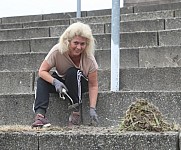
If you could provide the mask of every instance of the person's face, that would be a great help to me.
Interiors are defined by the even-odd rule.
[[[87,43],[87,39],[83,37],[79,36],[75,36],[70,42],[69,49],[70,50],[69,53],[71,56],[78,56],[86,49]]]

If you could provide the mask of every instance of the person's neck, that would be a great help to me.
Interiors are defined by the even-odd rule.
[[[81,55],[75,56],[71,56],[69,53],[69,56],[76,66],[79,66]]]

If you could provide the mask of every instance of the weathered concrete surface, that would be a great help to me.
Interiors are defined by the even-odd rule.
[[[123,91],[177,91],[181,91],[181,86],[180,88],[181,81],[180,76],[181,68],[179,67],[165,67],[163,68],[124,68],[120,69],[120,90]],[[1,85],[2,85],[0,89],[0,93],[23,93],[23,92],[27,93],[31,93],[35,89],[36,85],[36,81],[37,75],[34,71],[30,72],[26,71],[26,72],[21,71],[17,72],[3,71],[1,72],[0,73],[0,77],[4,80],[0,80]],[[110,77],[110,73],[111,75],[110,69],[103,69],[105,70],[100,69],[99,71],[98,69],[98,77],[99,91],[105,91],[110,90],[110,81],[111,83]]]
[[[165,19],[165,29],[176,29],[181,28],[181,18],[174,18],[170,19]]]
[[[14,40],[0,41],[0,54],[16,53],[33,52],[49,52],[52,47],[56,44],[58,43],[58,37],[45,37],[43,38],[37,38],[22,40]]]
[[[164,116],[165,120],[171,123],[173,122],[180,123],[181,117],[180,113],[181,109],[180,100],[181,96],[181,92],[136,92],[132,91],[128,92],[111,92],[105,91],[107,92],[99,92],[98,96],[97,111],[98,116],[99,120],[99,126],[106,127],[114,126],[115,127],[119,126],[122,118],[125,114],[125,112],[131,104],[133,102],[137,99],[141,98],[146,99],[153,104],[158,107],[161,112]],[[34,101],[34,94],[12,94],[8,95],[0,95],[0,105],[4,107],[0,107],[0,125],[32,125],[34,118],[34,114],[32,109]],[[51,94],[50,99],[50,103],[46,116],[50,121],[52,125],[57,126],[68,126],[68,118],[71,113],[67,110],[68,104],[68,100],[64,101],[59,99],[58,94]],[[83,103],[82,112],[83,124],[86,125],[90,124],[89,109],[88,94],[83,95]]]
[[[23,28],[36,27],[50,26],[63,25],[69,25],[69,19],[58,19],[60,20],[57,19],[55,20],[46,20],[33,22],[23,23]]]
[[[90,23],[88,24],[93,23],[106,23],[111,22],[111,15],[107,15],[103,16],[92,16],[94,17],[90,16],[92,17],[77,18],[71,18],[70,20],[70,24],[74,23],[79,21],[85,23]]]
[[[120,69],[120,90],[127,91],[181,91],[181,86],[180,88],[181,81],[180,76],[181,68],[179,67],[167,67],[163,68],[130,68]],[[102,90],[107,91],[105,90],[110,90],[110,70],[100,70],[98,76],[99,88]]]
[[[159,40],[159,45],[161,46],[165,46],[180,45],[181,43],[181,37],[180,39],[181,35],[181,30],[179,29],[173,29],[175,30],[170,30],[160,31],[158,32]]]
[[[133,21],[121,22],[120,25],[120,32],[128,32],[143,31],[153,31],[164,30],[164,25],[165,27],[164,20],[162,19],[159,19],[155,20],[149,20]],[[105,33],[111,33],[111,23],[106,23],[105,26]]]
[[[100,16],[107,15],[111,15],[112,11],[111,9],[100,9],[102,10],[97,10],[87,11],[87,16]],[[120,8],[120,14],[124,14],[133,13],[133,7],[124,7]]]
[[[155,133],[143,133],[139,132],[113,133],[104,133],[103,131],[89,128],[91,129],[90,130],[86,132],[81,131],[73,132],[60,133],[54,132],[48,133],[44,133],[39,136],[39,149],[42,150],[46,149],[47,150],[57,150],[61,149],[74,150],[74,149],[79,150],[97,150],[95,149],[104,150],[132,150],[134,146],[134,150],[147,150],[145,149],[153,150],[157,149],[158,150],[163,150],[167,149],[178,150],[178,134],[177,132]],[[94,130],[97,131],[95,134]]]
[[[3,133],[5,132],[0,132],[0,149],[3,150],[26,150],[24,149],[33,150],[38,150],[38,137],[36,133],[27,132],[23,133],[24,132],[20,133],[16,132],[13,133],[9,132],[9,133],[7,132]]]
[[[121,33],[120,36],[121,40],[120,41],[120,47],[126,48],[133,47],[143,47],[152,46],[156,46],[158,45],[157,40],[157,32],[133,32],[129,33]],[[100,34],[98,35],[94,35],[95,38],[97,42],[97,49],[110,49],[111,47],[111,35],[109,34]]]
[[[164,116],[165,120],[166,120],[170,123],[181,123],[181,113],[180,115],[181,107],[180,101],[181,97],[181,92],[132,92],[134,91],[126,92],[109,92],[105,91],[107,92],[99,92],[98,96],[97,111],[99,122],[99,126],[113,126],[115,127],[120,125],[121,121],[121,120],[125,114],[126,111],[131,104],[133,102],[137,99],[145,99],[154,104],[160,111]],[[89,110],[89,101],[88,94],[83,95],[83,114],[82,112],[83,118],[83,122],[84,124],[88,124],[90,123]]]
[[[30,41],[28,40],[12,40],[8,41],[0,41],[0,54],[4,54],[15,53],[15,52],[17,53],[30,52],[31,50],[30,45]]]
[[[21,23],[16,23],[12,24],[0,24],[0,29],[12,29],[15,28],[13,29],[17,28],[15,29],[19,28],[23,28],[23,24]]]
[[[3,70],[10,71],[37,71],[39,68],[42,62],[47,54],[48,53],[23,53],[19,54],[12,54],[0,55],[0,71],[5,71]],[[9,61],[10,60],[12,61]]]
[[[175,10],[175,17],[181,17],[181,10],[179,9],[177,10]]]
[[[126,68],[133,67],[138,67],[139,65],[139,49],[134,48],[132,49],[121,49],[120,52],[120,67]],[[99,69],[107,69],[111,68],[111,51],[110,49],[108,50],[96,50],[95,53],[95,57],[99,67]]]
[[[180,52],[180,46],[161,46],[157,47],[137,48],[124,48],[120,49],[120,67],[122,68],[127,67],[125,68],[136,67],[144,67],[148,68],[157,67],[177,67],[181,66],[180,57],[181,59]],[[34,71],[38,69],[43,59],[44,59],[48,52],[48,49],[46,49],[47,52],[38,52],[34,53],[34,52],[29,53],[25,51],[25,47],[30,43],[27,41],[26,41],[18,43],[14,42],[14,49],[8,49],[9,47],[9,42],[4,42],[4,48],[2,52],[4,55],[0,55],[0,69],[1,71],[5,70],[14,71],[26,70],[28,71],[32,70]],[[96,50],[95,53],[95,57],[99,66],[99,69],[109,69],[111,65],[110,63],[111,61],[111,51],[112,50],[109,49],[105,50]],[[19,52],[17,54],[13,54],[13,50],[15,51],[18,46],[18,44],[22,45],[22,49],[20,48],[19,47]],[[10,54],[6,55],[5,54],[6,53],[12,53]],[[53,48],[52,47],[51,48],[49,44],[49,49]],[[36,49],[40,51],[42,50],[40,49]],[[22,53],[22,52],[26,52],[27,53]],[[1,43],[0,46],[1,48]]]
[[[36,53],[32,52],[30,53],[23,53],[13,54],[0,55],[0,71],[8,70],[9,71],[37,71],[48,52],[38,52]],[[139,50],[135,48],[136,49],[121,49],[120,52],[120,57],[121,55],[120,62],[120,66],[123,67],[138,67],[139,65]],[[103,69],[110,68],[111,56],[111,51],[110,49],[108,50],[96,50],[95,53],[95,57],[99,66],[99,69]]]
[[[58,43],[58,41],[59,37],[54,37],[52,38],[34,38],[30,40],[30,44],[31,52],[49,52],[52,47],[56,44]]]
[[[157,5],[152,5],[148,6],[150,5],[146,6],[136,6],[134,7],[134,11],[135,13],[140,12],[149,12],[153,11],[168,10],[173,10],[180,9],[181,7],[181,2],[176,2],[174,3],[163,4]]]
[[[6,17],[2,18],[2,23],[4,24],[9,23],[13,23],[26,22],[37,21],[42,20],[42,15],[29,15],[25,16],[18,16]]]
[[[32,72],[24,72],[26,71],[22,72],[23,71],[19,72],[15,72],[5,71],[4,72],[0,72],[0,86],[1,84],[0,89],[0,93],[28,93],[32,92],[32,91],[34,87],[34,73]]]
[[[141,48],[139,50],[139,67],[144,67],[148,68],[153,67],[176,67],[181,66],[181,60],[180,62],[181,56],[180,52],[181,46],[162,46],[164,47],[159,47]]]
[[[75,18],[76,16],[76,12],[68,12],[64,13],[58,13],[44,14],[43,16],[43,20],[47,20],[60,19]],[[82,11],[81,14],[82,17],[85,17],[86,15],[86,11]]]
[[[59,37],[65,30],[68,26],[69,25],[61,25],[63,26],[58,26],[50,27],[50,36],[53,37]],[[104,25],[105,27],[104,23],[95,23],[97,24],[91,23],[93,24],[89,24],[90,28],[92,29],[92,33],[94,34],[98,34],[101,33],[99,34],[105,33],[105,30]]]
[[[133,21],[140,20],[145,20],[156,19],[160,19],[173,18],[174,16],[174,11],[170,10],[166,10],[168,11],[162,11],[144,12],[129,14],[125,14],[121,15],[121,21],[131,21],[135,20]]]
[[[174,150],[178,150],[178,138],[179,132],[152,133],[154,132],[128,132],[122,133],[114,131],[114,129],[109,129],[90,127],[79,127],[81,128],[70,129],[67,131],[40,131],[39,133],[35,132],[24,132],[20,133],[16,132],[5,132],[7,133],[0,132],[0,149],[5,150],[23,149],[38,150],[67,150],[97,150],[95,149],[104,150],[132,150],[134,144],[134,150],[144,150],[146,149],[153,150],[157,149],[162,150],[169,149]]]
[[[121,40],[120,41],[120,46],[123,47],[129,48],[132,47],[143,47],[154,46],[158,46],[158,33],[153,31],[151,32],[135,32],[121,33],[120,36]],[[30,46],[27,48],[29,49],[33,52],[48,52],[58,41],[59,37],[36,37],[38,38],[34,38],[26,40],[15,40],[17,48],[19,46],[24,46],[25,42],[30,42]],[[94,38],[96,39],[96,49],[110,49],[111,47],[111,34],[109,33],[105,34],[101,33],[103,34],[94,34]],[[14,42],[14,40],[9,40],[7,41],[1,41],[1,47],[6,47],[8,43]],[[23,32],[22,28],[21,31],[22,32]],[[164,34],[162,33],[160,32],[160,34]],[[9,47],[13,47],[9,45]],[[22,47],[19,48],[22,49]]]
[[[38,27],[38,28],[21,29],[4,30],[0,30],[0,40],[4,40],[17,39],[26,39],[40,37],[47,37],[51,36],[49,34],[49,28],[47,27],[42,28]]]
[[[174,2],[178,2],[181,0],[124,0],[124,6],[128,6],[143,5],[150,5],[161,4],[165,4],[169,3],[169,4]]]
[[[33,106],[35,94],[10,94],[8,95],[0,95],[0,105],[4,107],[0,107],[0,125],[31,125],[34,121],[34,117]],[[47,113],[46,115],[51,123],[53,125],[60,126],[64,126],[68,125],[68,118],[70,114],[70,113],[67,109],[68,105],[68,101],[61,100],[58,96],[58,94],[52,94],[50,95],[50,99],[49,108],[47,109]]]

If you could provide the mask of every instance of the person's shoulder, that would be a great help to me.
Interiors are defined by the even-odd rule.
[[[87,59],[89,59],[93,61],[94,59],[95,61],[95,56],[92,54],[88,54],[90,55],[86,55]]]
[[[57,50],[59,51],[60,47],[60,44],[58,43],[54,45],[52,49]]]
[[[59,43],[55,45],[54,45],[50,51],[50,53],[54,53],[59,52]]]

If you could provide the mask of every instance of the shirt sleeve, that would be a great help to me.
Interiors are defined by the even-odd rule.
[[[93,57],[92,55],[91,60],[92,61],[90,65],[89,73],[91,73],[97,70],[98,69],[98,65],[94,56]]]
[[[55,67],[56,63],[56,55],[58,51],[55,46],[49,51],[49,52],[45,58],[45,59],[47,62],[51,67]]]

